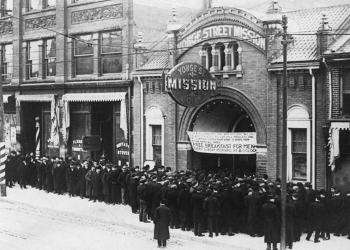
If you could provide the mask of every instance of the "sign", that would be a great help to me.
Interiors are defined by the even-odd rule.
[[[216,92],[217,87],[217,83],[216,79],[212,77],[209,71],[201,65],[196,63],[189,62],[185,62],[177,65],[169,72],[165,79],[165,89],[177,103],[183,106],[188,107],[194,107],[204,103]]]
[[[98,151],[100,148],[101,140],[99,136],[97,135],[93,135],[89,136],[83,136],[82,139],[82,149],[88,151]]]
[[[125,156],[129,156],[129,146],[128,142],[120,142],[116,144],[116,154],[120,156],[124,155]]]
[[[200,153],[223,154],[256,154],[256,132],[238,133],[227,133],[205,132],[193,132],[187,131],[188,135],[189,135],[193,150]]]
[[[222,37],[233,37],[237,38],[241,40],[243,39],[255,45],[264,51],[265,51],[266,47],[266,41],[265,37],[254,31],[248,28],[236,25],[214,25],[216,26],[211,26],[203,28],[192,33],[187,36],[178,43],[178,48],[185,50],[193,46],[198,43],[208,39]]]

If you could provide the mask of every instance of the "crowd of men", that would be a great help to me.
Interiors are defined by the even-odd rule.
[[[35,159],[33,155],[22,155],[13,151],[6,161],[6,185],[11,188],[17,181],[22,189],[28,185],[50,193],[61,195],[68,192],[70,198],[75,196],[95,202],[104,202],[109,205],[129,205],[133,213],[138,213],[140,222],[148,223],[154,219],[154,213],[162,200],[170,210],[171,214],[170,228],[186,231],[193,231],[196,236],[200,237],[209,231],[209,237],[221,235],[233,236],[237,233],[243,233],[248,234],[252,237],[264,237],[269,249],[277,249],[277,244],[280,240],[281,204],[281,183],[279,179],[272,181],[266,175],[258,179],[253,174],[242,171],[223,170],[206,172],[202,170],[173,171],[168,167],[156,167],[150,170],[148,165],[142,168],[137,167],[117,166],[102,160],[96,163],[90,159],[78,162],[71,158],[65,160],[59,157]],[[314,242],[319,243],[320,239],[327,240],[331,239],[331,232],[335,236],[346,236],[350,240],[350,191],[342,193],[336,188],[332,188],[330,194],[323,190],[314,190],[310,183],[288,183],[286,213],[286,243],[291,249],[294,242],[300,241],[301,235],[305,232],[308,241],[315,231]]]

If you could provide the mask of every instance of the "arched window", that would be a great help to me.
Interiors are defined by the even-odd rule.
[[[205,44],[202,48],[201,52],[202,60],[202,64],[206,69],[210,70],[213,64],[212,47],[210,44]]]
[[[311,158],[311,123],[308,111],[304,107],[300,105],[296,105],[291,108],[288,112],[287,121],[287,129],[288,127],[287,139],[288,161],[287,160],[288,174],[288,181],[298,181],[305,182],[311,180],[311,164],[310,166]]]
[[[228,46],[228,50],[230,53],[228,57],[229,61],[230,59],[231,70],[240,70],[238,66],[242,63],[240,63],[240,59],[241,51],[242,51],[237,42],[230,42]]]
[[[226,65],[225,50],[225,45],[222,43],[217,43],[215,47],[217,57],[217,65],[213,64],[218,67],[216,68],[221,71],[222,70],[223,70]]]

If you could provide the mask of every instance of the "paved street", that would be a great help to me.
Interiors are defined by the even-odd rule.
[[[102,249],[106,250],[119,248],[140,249],[157,249],[157,244],[153,237],[153,224],[139,223],[137,215],[131,213],[130,206],[109,206],[103,203],[94,203],[76,197],[60,196],[31,188],[21,190],[17,187],[7,190],[7,197],[0,197],[0,249],[39,249],[59,250]],[[183,232],[179,230],[170,230],[171,238],[168,244],[168,249],[214,249],[248,249],[257,250],[266,248],[262,238],[252,238],[246,235],[239,234],[232,237],[224,236],[209,238],[207,233],[205,237],[194,237],[193,232]],[[330,250],[341,250],[349,248],[350,241],[343,237],[338,238],[334,237],[329,241],[322,241],[317,244],[305,241],[305,234],[301,242],[295,245],[292,249],[301,250],[305,249]]]

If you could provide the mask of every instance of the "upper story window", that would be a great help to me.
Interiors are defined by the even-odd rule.
[[[56,40],[54,37],[53,39],[49,39],[45,40],[45,60],[46,76],[55,76],[56,74]]]
[[[75,67],[75,71],[76,75],[80,75],[93,74],[94,57],[93,56],[94,50],[93,43],[93,39],[92,41],[93,35],[91,34],[88,34],[84,35],[76,36],[76,39],[74,39],[74,47]]]
[[[27,61],[29,75],[30,79],[32,77],[38,77],[39,75],[39,54],[40,54],[39,50],[39,46],[41,42],[42,41],[31,41],[29,42],[28,43],[28,63]]]
[[[340,104],[342,111],[343,115],[350,115],[350,69],[346,69],[348,70],[343,70],[342,73],[340,81],[341,85],[341,92]]]
[[[50,7],[52,7],[56,6],[56,0],[28,0],[28,7],[29,11],[35,10],[39,10],[44,9]]]
[[[2,58],[2,65],[1,72],[2,80],[7,80],[12,79],[13,67],[13,46],[12,44],[2,45],[2,53],[3,51]]]
[[[212,72],[221,71],[225,72],[226,71],[242,71],[241,62],[241,55],[242,49],[237,42],[223,43],[222,42],[213,45],[205,44],[200,52],[201,59],[202,63],[206,68]]]
[[[122,72],[122,32],[120,31],[115,31],[111,32],[105,32],[101,34],[101,46],[102,44],[101,52],[102,74],[111,73],[118,73]]]
[[[12,15],[13,5],[13,0],[0,0],[0,3],[3,10],[7,10],[11,12],[6,13],[8,12],[1,13],[2,18],[3,17],[8,15]]]

